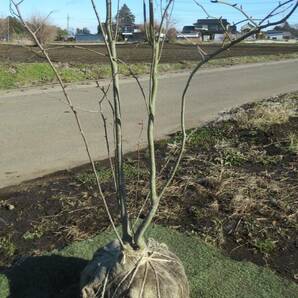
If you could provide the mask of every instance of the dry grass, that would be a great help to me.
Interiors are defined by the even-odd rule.
[[[284,102],[274,102],[264,103],[257,105],[253,108],[253,112],[251,113],[248,111],[241,109],[234,115],[234,119],[244,128],[249,128],[266,129],[273,125],[279,125],[288,122],[290,117],[295,115],[297,112],[295,109],[295,99]]]

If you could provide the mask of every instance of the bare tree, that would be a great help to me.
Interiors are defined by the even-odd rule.
[[[28,22],[30,24],[30,28],[34,31],[36,37],[42,45],[55,40],[58,32],[57,27],[51,24],[48,18],[49,18],[50,14],[48,16],[44,17],[37,15],[32,16]],[[35,39],[31,37],[31,38],[35,44]]]
[[[100,106],[104,100],[109,102],[113,116],[115,146],[114,159],[110,159],[113,170],[122,231],[121,236],[116,228],[101,186],[94,162],[90,153],[88,142],[85,136],[76,107],[74,106],[62,80],[58,72],[45,49],[37,36],[38,32],[27,23],[21,15],[20,6],[23,1],[12,0],[14,7],[14,13],[20,20],[33,38],[55,73],[60,84],[67,103],[72,111],[83,141],[97,182],[98,191],[104,205],[117,239],[96,252],[93,259],[83,272],[81,278],[82,297],[170,297],[185,298],[189,297],[188,283],[181,261],[164,245],[152,240],[146,240],[145,235],[158,209],[159,204],[169,186],[172,182],[182,159],[187,138],[185,126],[185,111],[187,95],[192,79],[202,66],[212,59],[250,36],[258,33],[263,29],[283,23],[294,13],[298,6],[298,0],[289,0],[281,2],[260,20],[256,20],[248,15],[241,6],[224,1],[215,0],[211,1],[215,4],[228,6],[232,9],[238,11],[244,18],[238,22],[248,21],[254,26],[251,30],[235,40],[225,40],[220,48],[211,53],[206,53],[198,47],[202,58],[191,72],[181,96],[181,126],[182,140],[173,165],[167,161],[162,170],[168,168],[169,175],[167,181],[163,183],[159,183],[155,153],[155,125],[157,105],[158,77],[158,65],[162,54],[163,42],[162,33],[167,31],[167,20],[175,0],[160,1],[161,19],[159,26],[156,26],[155,5],[155,0],[143,0],[144,26],[148,41],[152,50],[151,69],[149,79],[149,91],[147,95],[138,78],[134,75],[146,104],[147,112],[147,137],[149,153],[149,191],[142,208],[145,212],[144,220],[136,222],[136,225],[131,226],[128,208],[124,168],[122,133],[121,96],[119,80],[119,64],[125,63],[118,58],[116,41],[117,33],[112,21],[113,4],[119,5],[119,1],[106,0],[106,21],[102,23],[99,12],[96,7],[95,0],[91,1],[100,28],[103,35],[110,63],[112,76],[110,86],[112,90],[112,101],[108,97],[108,90],[101,88],[103,95],[100,101]],[[209,16],[209,12],[198,2],[194,2]],[[109,139],[106,132],[107,148],[110,153]],[[102,118],[105,124],[106,119],[101,111]]]
[[[171,29],[170,27],[167,33],[167,39],[171,42],[175,41],[176,40],[177,32],[176,28],[175,27],[171,27]]]
[[[8,33],[8,18],[6,19],[2,18],[1,20],[0,18],[0,40],[5,39]]]

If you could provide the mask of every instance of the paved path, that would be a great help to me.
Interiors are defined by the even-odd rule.
[[[0,97],[0,188],[44,175],[55,171],[75,167],[88,161],[72,115],[63,101],[63,97],[60,90],[56,87],[49,90],[35,90],[12,92],[1,92]],[[209,70],[205,70],[193,80],[188,96],[187,113],[187,127],[193,127],[213,118],[221,111],[244,103],[285,92],[298,90],[298,60],[291,61],[259,64]],[[172,74],[161,78],[160,85],[157,122],[158,126],[157,137],[161,138],[179,129],[179,98],[187,77],[186,74]],[[79,112],[95,159],[106,158],[106,153],[102,125],[98,114],[86,112],[83,110],[97,110],[98,89],[93,86],[84,86],[69,89],[75,105],[81,108]],[[123,98],[124,138],[125,151],[131,151],[136,149],[142,121],[145,114],[145,106],[141,94],[132,80],[126,80],[121,83]],[[108,107],[104,106],[104,112],[109,116]],[[147,83],[145,78],[142,83]]]

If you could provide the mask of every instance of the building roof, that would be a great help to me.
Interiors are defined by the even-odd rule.
[[[241,27],[241,31],[250,30],[255,27],[255,26],[248,22],[249,23],[247,23]]]
[[[193,25],[197,26],[196,25],[204,24],[208,25],[215,24],[220,24],[227,25],[230,23],[226,20],[228,19],[220,19],[222,20],[216,19],[198,19],[196,23]]]
[[[269,30],[265,33],[267,33],[267,35],[278,35],[289,36],[293,35],[289,32],[285,31]]]
[[[206,32],[208,34],[220,33],[224,33],[226,31],[230,32],[235,33],[237,32],[237,28],[236,25],[230,25],[230,23],[226,20],[228,19],[198,19],[196,23],[193,24],[197,28],[195,29],[204,32],[202,33]]]

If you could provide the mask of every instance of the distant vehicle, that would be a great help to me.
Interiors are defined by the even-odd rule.
[[[194,33],[198,31],[196,29],[195,26],[184,26],[182,32],[184,34]]]
[[[63,38],[64,42],[70,42],[75,41],[75,36],[71,34],[68,35]]]
[[[195,27],[196,26],[184,26],[182,32],[178,34],[177,35],[177,39],[192,38],[200,38],[201,36],[200,32],[197,31]]]
[[[177,35],[177,39],[194,38],[201,38],[201,34],[198,32],[195,32],[191,33],[178,33]]]

